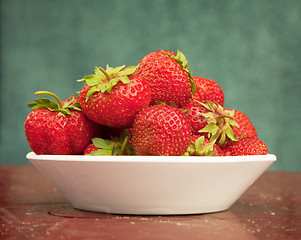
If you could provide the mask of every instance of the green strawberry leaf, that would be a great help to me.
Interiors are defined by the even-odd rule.
[[[195,95],[196,91],[197,93],[197,88],[195,82],[194,83],[192,76],[191,78],[190,76],[191,89],[193,94]],[[189,73],[190,75],[191,76],[192,72]]]
[[[120,73],[123,69],[124,71],[125,66],[126,65],[124,65],[117,67],[114,68],[109,66],[108,64],[106,67],[106,71],[110,77],[114,77],[118,75],[119,77],[120,75]]]
[[[28,102],[27,107],[32,108],[38,103],[34,102],[31,102],[33,103],[29,103]]]
[[[204,142],[204,136],[202,136],[198,138],[195,142],[195,148],[197,152],[199,150],[202,149],[202,146]]]
[[[187,151],[181,156],[190,156],[190,155],[188,151]]]
[[[114,146],[114,142],[112,142],[112,141],[100,138],[93,138],[92,141],[95,147],[96,146],[98,148],[109,150],[111,150],[112,151]]]
[[[185,56],[181,51],[177,50],[177,54],[175,58],[174,59],[178,62],[180,63],[183,68],[184,69],[189,67],[188,64],[188,62]]]
[[[226,140],[226,133],[224,132],[222,132],[220,136],[221,136],[219,143],[222,145]]]
[[[82,110],[81,106],[79,102],[77,102],[71,105],[66,107],[68,109],[77,110],[78,111],[82,111]]]
[[[112,90],[120,81],[125,84],[131,83],[130,82],[129,76],[135,72],[138,66],[130,66],[126,68],[125,69],[125,65],[120,66],[114,68],[107,65],[105,71],[103,68],[99,67],[95,67],[95,74],[89,75],[86,76],[79,80],[78,79],[79,82],[84,81],[85,81],[87,85],[91,87],[87,93],[86,97],[86,101],[89,101],[88,100],[92,94],[96,92],[100,92],[104,93],[106,92],[111,93]]]
[[[93,152],[89,154],[86,155],[99,156],[103,156],[112,155],[112,151],[107,149],[98,149]]]
[[[121,134],[120,138],[116,137],[112,137],[112,139],[111,140],[99,138],[93,138],[92,141],[95,147],[96,147],[103,151],[96,151],[91,155],[135,155],[135,152],[131,143],[129,143],[130,136],[129,131],[125,129]]]
[[[94,94],[94,93],[99,91],[98,88],[98,86],[94,86],[90,88],[87,93],[85,101],[87,102],[91,95]]]
[[[226,136],[232,140],[230,141],[238,141],[238,138],[235,136],[231,127],[230,127],[226,129],[225,134],[228,135]]]
[[[66,115],[70,115],[72,110],[82,111],[80,104],[80,103],[77,102],[73,104],[72,103],[74,100],[74,95],[73,95],[65,102],[63,106],[61,101],[58,96],[50,92],[46,91],[39,91],[34,94],[36,95],[45,95],[53,97],[57,102],[58,103],[56,103],[48,98],[39,98],[35,99],[35,102],[26,105],[34,110],[44,108],[54,112],[60,112]]]
[[[121,71],[119,75],[122,76],[128,76],[134,74],[137,69],[139,65],[135,65],[137,66],[130,66]]]
[[[100,69],[100,68],[95,66],[94,69],[95,74],[100,76],[104,76],[104,74]]]
[[[46,108],[52,111],[59,110],[59,108],[58,104],[57,104],[51,100],[50,99],[42,98],[38,98],[40,99],[35,99],[35,102],[27,104],[28,107],[30,107],[35,110],[38,109]]]
[[[114,144],[112,154],[114,156],[118,155],[118,154],[120,151],[120,146],[119,146],[116,144]]]
[[[199,153],[199,155],[203,155],[207,156],[211,155],[212,157],[212,154],[214,142],[212,142],[207,144],[203,147],[201,147],[203,148],[199,150],[201,150]]]
[[[216,156],[217,155],[217,151],[215,150],[210,150],[207,154],[207,156]]]
[[[207,133],[205,132],[209,133],[213,133],[217,132],[219,128],[218,127],[215,123],[210,123],[208,124],[202,129],[197,132],[201,133],[203,132]]]
[[[239,128],[240,126],[239,125],[235,120],[231,119],[230,119],[229,123],[231,126],[235,126]]]
[[[130,82],[130,80],[128,76],[124,76],[120,78],[121,79],[119,80],[125,84],[129,84]]]
[[[51,100],[47,98],[38,98],[40,99],[35,99],[35,101],[39,104],[47,104],[45,105],[50,104]]]
[[[57,111],[58,111],[65,114],[66,115],[67,115],[71,114],[70,110],[66,109],[62,108],[64,109],[54,110]]]
[[[101,83],[105,77],[103,76],[105,75],[102,76],[94,74],[90,75],[85,76],[83,79],[77,80],[79,81],[85,81],[88,86],[95,86]]]
[[[214,156],[218,153],[214,150],[213,151],[213,147],[215,143],[216,142],[213,142],[209,143],[204,146],[203,146],[205,138],[204,136],[200,136],[194,143],[192,140],[187,150],[184,155],[187,156],[187,155],[192,156]]]
[[[209,140],[211,140],[209,141],[215,143],[218,139],[221,133],[222,132],[217,131],[212,133],[211,132],[211,136]]]
[[[226,110],[227,114],[232,118],[233,118],[235,114],[235,110]]]

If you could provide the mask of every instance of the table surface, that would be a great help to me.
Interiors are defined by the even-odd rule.
[[[0,165],[0,239],[123,239],[173,239],[242,239],[246,240],[253,239],[301,239],[301,172],[266,171],[227,211],[208,214],[165,216],[143,216],[106,214],[83,211],[74,209],[66,199],[31,165],[22,166]]]

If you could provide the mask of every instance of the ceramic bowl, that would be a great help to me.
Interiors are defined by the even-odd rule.
[[[201,157],[167,156],[90,156],[68,155],[40,155],[30,152],[26,157],[64,196],[74,207],[83,210],[99,212],[122,214],[153,215],[194,214],[222,211],[228,209],[271,164],[277,159],[274,154],[249,156]]]

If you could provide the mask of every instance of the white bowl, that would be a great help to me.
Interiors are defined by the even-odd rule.
[[[50,182],[54,185],[75,208],[90,211],[123,214],[154,215],[185,214],[192,214],[222,211],[228,209],[255,180],[276,160],[276,156],[271,154],[266,155],[248,156],[215,157],[153,156],[90,156],[68,155],[40,155],[30,152],[26,156],[37,169],[48,178]]]

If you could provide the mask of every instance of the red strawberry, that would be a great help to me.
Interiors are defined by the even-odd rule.
[[[92,144],[88,145],[84,152],[84,155],[115,155],[134,155],[135,153],[132,145],[129,141],[130,137],[129,133],[126,129],[121,133],[120,137],[112,137],[112,139],[111,140],[99,138],[93,138],[92,140]]]
[[[27,117],[25,123],[25,133],[29,144],[32,150],[37,154],[54,154],[59,155],[82,154],[87,145],[91,142],[91,139],[99,134],[99,125],[88,119],[81,110],[79,104],[72,97],[70,100],[64,101],[64,106],[58,97],[51,93],[45,91],[35,92],[35,95],[45,94],[56,98],[58,105],[49,99],[45,98],[35,99],[36,103],[27,104],[34,109]]]
[[[192,133],[195,134],[200,135],[199,130],[203,129],[203,128],[208,124],[205,118],[202,114],[207,112],[209,111],[197,102],[195,101],[191,101],[190,104],[186,105],[180,108],[186,113],[186,115],[190,122],[192,129]]]
[[[192,135],[191,143],[190,144],[187,150],[187,154],[190,156],[224,156],[224,154],[222,150],[218,145],[213,142],[211,142],[203,136],[197,135]]]
[[[222,149],[224,150],[225,155],[232,156],[252,155],[265,155],[268,153],[268,149],[264,142],[261,140],[257,138],[242,138],[242,139],[228,143],[226,147]]]
[[[193,80],[196,86],[196,93],[192,95],[192,100],[202,101],[207,100],[214,102],[214,101],[218,103],[219,105],[223,106],[224,104],[224,94],[222,89],[218,84],[218,83],[210,79],[203,78],[201,77],[195,76],[194,75]]]
[[[185,153],[190,142],[191,136],[191,128],[189,122],[186,117],[178,108],[167,105],[154,105],[143,109],[141,112],[139,112],[135,119],[131,130],[132,136],[132,144],[137,155],[181,155]]]
[[[106,70],[99,68],[95,68],[95,74],[87,76],[80,80],[86,82],[79,95],[79,101],[86,116],[90,119],[105,126],[117,128],[123,128],[130,127],[136,114],[143,108],[149,105],[151,97],[151,94],[149,86],[146,82],[140,75],[134,74],[136,67],[131,67],[125,68],[125,66],[114,68],[107,66]]]
[[[212,142],[216,142],[220,146],[224,145],[227,141],[234,141],[238,138],[233,134],[232,127],[234,126],[238,126],[234,119],[233,120],[234,111],[226,110],[222,106],[215,102],[207,101],[199,102],[195,100],[188,105],[181,109],[187,112],[187,116],[191,123],[193,129],[193,133],[196,134],[203,135],[208,138]]]
[[[195,91],[195,86],[192,80],[188,67],[187,61],[183,53],[178,50],[177,55],[170,51],[164,51],[162,50],[160,51],[153,52],[147,55],[140,61],[139,66],[137,70],[137,74],[140,74],[149,84],[151,88],[151,93],[152,97],[151,104],[155,104],[157,102],[163,102],[167,104],[175,104],[179,107],[187,104],[192,94],[192,90]]]
[[[247,115],[237,110],[234,110],[234,117],[233,115],[234,120],[238,123],[239,127],[235,126],[232,127],[235,136],[239,138],[240,137],[245,138],[249,137],[250,138],[257,137],[257,133],[255,128],[250,120]],[[230,110],[232,109],[227,109]]]
[[[88,145],[85,149],[83,153],[83,155],[87,155],[92,153],[99,149],[98,147],[97,147],[92,143]]]

